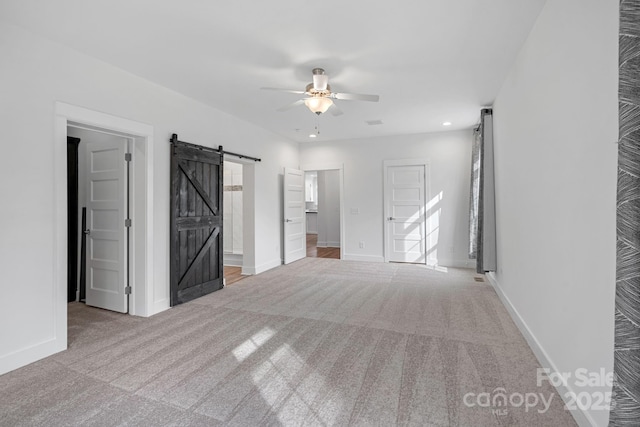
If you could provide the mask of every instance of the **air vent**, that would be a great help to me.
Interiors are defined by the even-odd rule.
[[[478,276],[474,277],[474,280],[477,282],[483,282],[485,281],[483,277],[479,277]]]
[[[366,123],[371,126],[377,125],[381,125],[383,124],[382,120],[378,120],[380,119],[376,120],[367,120]]]

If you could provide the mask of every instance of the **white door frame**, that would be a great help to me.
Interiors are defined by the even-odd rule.
[[[345,237],[346,233],[345,228],[344,211],[344,168],[343,164],[319,164],[309,163],[307,164],[303,164],[300,169],[305,172],[310,171],[319,171],[338,170],[339,174],[340,208],[340,260],[344,259],[346,242]],[[306,229],[306,223],[305,225],[305,231]]]
[[[67,126],[73,126],[119,134],[129,137],[133,141],[130,186],[132,227],[130,232],[131,240],[130,276],[132,291],[130,302],[130,314],[141,316],[149,316],[168,307],[168,300],[154,303],[153,292],[153,186],[153,127],[149,125],[76,106],[56,101],[55,108],[54,139],[54,224],[54,301],[55,335],[61,349],[66,349],[67,343],[67,180],[67,161],[66,157],[67,137]]]
[[[427,217],[427,205],[431,199],[430,198],[430,163],[428,159],[424,158],[412,159],[386,160],[383,161],[383,209],[384,239],[383,244],[384,258],[384,262],[389,263],[388,245],[390,237],[389,234],[389,228],[387,224],[387,217],[391,215],[391,214],[387,212],[386,189],[388,176],[388,168],[395,166],[424,166],[425,180],[425,184],[424,188],[425,194],[425,207],[424,205],[425,213],[425,264],[427,264],[428,256],[428,246],[427,244],[428,238],[427,234],[431,229],[430,225],[431,219]]]

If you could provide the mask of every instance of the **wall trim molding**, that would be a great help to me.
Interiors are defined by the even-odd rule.
[[[241,275],[256,275],[272,269],[283,265],[283,260],[279,259],[277,259],[255,266],[244,266],[243,265]]]
[[[485,275],[512,319],[522,334],[542,367],[548,369],[552,372],[560,372],[543,347],[532,332],[525,321],[503,291],[496,277],[494,272],[485,273]],[[582,427],[598,426],[589,413],[576,407],[576,408],[570,411],[577,424]],[[558,393],[566,404],[565,394],[569,393],[577,394],[570,386],[561,384],[555,387]]]
[[[317,247],[323,247],[340,248],[341,246],[339,241],[330,241],[326,242],[322,241],[318,241],[317,243]]]
[[[159,301],[154,301],[153,304],[152,309],[152,313],[159,313],[166,310],[170,309],[170,299],[166,298]]]
[[[439,266],[454,268],[458,268],[475,269],[475,260],[453,259],[444,259],[440,258],[436,264]],[[428,259],[427,264],[430,265],[430,259]]]
[[[352,261],[375,262],[385,262],[384,257],[382,256],[370,255],[366,255],[350,254],[344,253],[342,259],[345,260]]]
[[[51,355],[57,353],[66,349],[66,341],[63,345],[59,337],[54,337],[47,340],[2,356],[0,358],[0,375],[4,374],[27,365],[35,362]]]
[[[224,253],[223,256],[223,264],[229,266],[243,267],[243,256],[242,254],[238,254]]]

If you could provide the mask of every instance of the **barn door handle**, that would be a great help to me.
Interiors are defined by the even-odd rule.
[[[83,233],[86,235],[90,235],[90,229],[87,229],[83,230]]]

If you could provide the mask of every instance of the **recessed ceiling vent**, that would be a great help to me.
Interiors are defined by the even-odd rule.
[[[367,120],[366,123],[371,126],[377,125],[381,125],[383,124],[382,120],[378,120],[380,119],[376,120]]]

